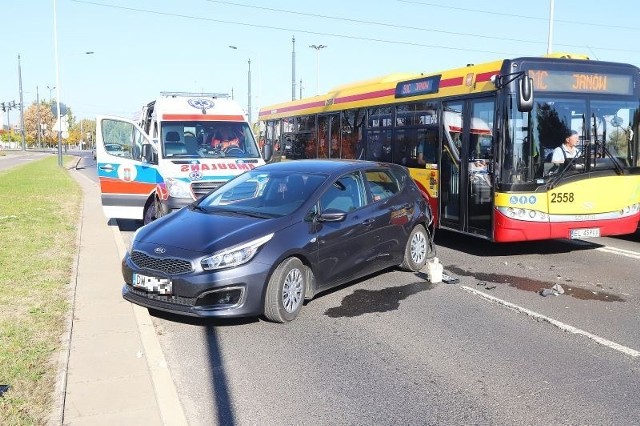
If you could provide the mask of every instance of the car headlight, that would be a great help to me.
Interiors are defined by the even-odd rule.
[[[212,270],[236,267],[250,261],[258,251],[258,249],[272,238],[274,234],[272,233],[265,236],[237,246],[221,251],[203,259],[202,259],[201,263],[204,270]]]
[[[172,197],[177,198],[193,198],[191,192],[190,183],[186,182],[173,178],[169,178],[165,181],[168,194]]]

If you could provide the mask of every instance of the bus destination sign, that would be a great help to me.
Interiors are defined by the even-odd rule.
[[[582,72],[547,70],[529,70],[528,74],[533,80],[534,90],[539,91],[558,91],[571,92],[594,93],[603,93],[627,95],[633,95],[632,77],[628,75],[615,74],[596,72]]]
[[[433,76],[399,82],[396,86],[395,97],[397,98],[420,95],[436,93],[438,92],[441,75]]]

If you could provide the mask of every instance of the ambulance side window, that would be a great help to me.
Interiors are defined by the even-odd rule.
[[[145,137],[135,128],[133,124],[116,120],[104,119],[102,123],[102,136],[105,150],[108,155],[130,159],[134,158],[134,147],[141,152],[141,144]],[[138,158],[140,157],[140,152],[137,152]]]

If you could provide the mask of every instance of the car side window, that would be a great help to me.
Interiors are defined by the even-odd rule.
[[[386,199],[398,193],[400,189],[397,181],[393,175],[387,170],[367,170],[365,174],[369,189],[371,194],[371,198],[374,202]]]
[[[347,213],[355,210],[366,204],[365,191],[362,178],[359,173],[351,173],[341,177],[333,183],[320,199],[320,208],[323,212],[329,210]]]

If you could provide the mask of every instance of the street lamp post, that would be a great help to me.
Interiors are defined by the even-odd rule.
[[[49,91],[49,103],[51,103],[53,98],[52,97],[52,91],[56,89],[56,86],[54,86],[52,87],[48,85],[46,86]]]
[[[62,152],[62,144],[61,140],[62,134],[62,121],[60,111],[60,87],[59,72],[58,49],[57,24],[57,13],[56,0],[53,0],[53,20],[54,42],[55,71],[56,75],[56,86],[57,90],[56,94],[58,125],[58,139],[57,150],[58,166],[63,167]]]
[[[23,98],[22,79],[21,68],[20,55],[18,55],[18,65],[19,83],[20,105],[20,110],[21,132],[21,138],[22,150],[25,151],[26,149],[25,135],[24,124],[24,109],[23,107],[24,103]]]
[[[247,104],[248,116],[248,120],[251,125],[252,121],[252,89],[251,66],[251,59],[249,56],[248,60],[248,64],[247,85],[247,98],[248,96]],[[228,47],[234,50],[238,50],[238,46],[230,45]]]
[[[325,45],[316,45],[312,45],[308,46],[316,50],[316,95],[319,94],[319,51],[322,49],[328,47]]]
[[[37,144],[38,148],[41,148],[41,125],[40,112],[41,104],[40,106],[39,92],[39,88],[40,87],[36,86],[36,103],[37,125]]]

